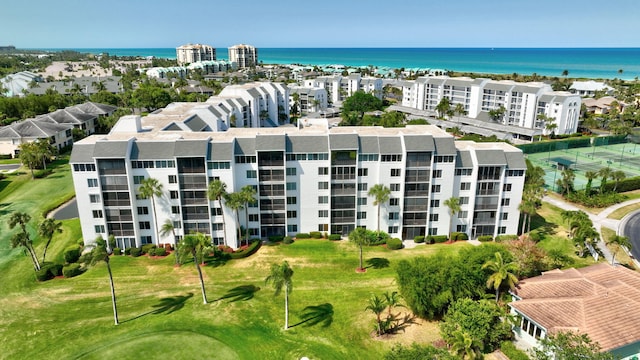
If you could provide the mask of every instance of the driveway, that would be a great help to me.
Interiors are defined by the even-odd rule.
[[[0,172],[11,172],[16,170],[21,167],[21,164],[3,164],[1,165],[0,166]]]

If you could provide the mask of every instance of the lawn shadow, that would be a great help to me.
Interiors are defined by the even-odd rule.
[[[325,303],[315,306],[309,306],[305,307],[300,317],[303,320],[298,323],[291,326],[292,327],[303,325],[306,327],[314,326],[319,324],[323,327],[328,327],[332,324],[334,312],[332,304]]]
[[[370,268],[377,269],[387,268],[391,265],[390,264],[389,260],[385,258],[373,258],[365,260],[368,266],[364,267],[366,268]]]
[[[214,256],[207,256],[205,259],[205,264],[214,268],[226,265],[226,264],[231,258],[229,254],[225,253],[220,253],[222,254],[217,254]]]
[[[193,293],[189,293],[184,296],[178,296],[163,298],[161,298],[159,302],[151,307],[155,308],[155,309],[142,314],[127,320],[121,322],[123,323],[135,320],[142,317],[152,314],[157,314],[155,315],[163,314],[168,315],[172,313],[182,309],[184,306],[185,302],[195,295]]]
[[[536,230],[537,233],[543,236],[551,235],[555,234],[558,225],[554,223],[549,222],[543,217],[536,213],[536,214],[531,217],[531,231]],[[521,223],[518,225],[521,227]]]
[[[254,296],[256,292],[261,288],[254,285],[242,285],[228,290],[226,294],[219,298],[214,301],[217,301],[227,299],[231,302],[242,301],[246,301],[251,300]]]
[[[6,209],[12,204],[10,203],[0,203],[0,216],[8,214],[10,212]]]
[[[7,186],[12,182],[9,180],[1,180],[0,183],[0,192]]]
[[[400,317],[400,314],[392,314],[389,320],[393,325],[390,327],[389,332],[394,334],[400,331],[405,332],[406,328],[413,324],[417,324],[417,316],[409,313],[405,313],[404,316]]]

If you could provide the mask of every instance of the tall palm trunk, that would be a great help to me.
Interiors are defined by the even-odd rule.
[[[32,259],[34,265],[34,269],[37,271],[41,269],[41,267],[36,255],[35,251],[31,245],[27,245],[28,252],[29,252]]]
[[[226,247],[227,246],[226,237],[226,222],[225,218],[224,209],[222,202],[222,198],[220,195],[217,199],[222,213],[223,227],[223,243]]]
[[[45,261],[47,250],[49,246],[52,239],[52,237],[49,237],[46,244],[45,245],[43,252],[42,261],[42,263],[45,263]]]
[[[202,294],[203,298],[203,303],[207,305],[207,300],[204,283],[201,269],[197,258],[197,254],[195,250],[193,250],[192,253],[194,264],[198,272],[199,277],[200,281]]]
[[[527,221],[528,219],[527,224],[528,228],[527,229],[529,234],[531,231],[531,218],[532,218],[531,214],[527,214]]]
[[[245,215],[245,240],[248,245],[249,236],[248,219],[248,205],[244,207]]]
[[[152,202],[152,206],[154,227],[154,236],[157,240],[158,238],[158,232],[159,234],[157,221],[156,214],[156,210],[154,197],[156,196],[152,195],[151,198]]]
[[[239,218],[239,214],[237,210],[236,211],[236,215],[237,233],[237,238],[239,241],[240,243],[242,240],[242,236],[240,223]]]
[[[175,260],[175,264],[178,265],[180,264],[179,252],[178,247],[178,241],[176,237],[175,230],[176,229],[172,229],[172,233],[174,241]]]
[[[496,304],[499,300],[499,285],[496,289]]]
[[[108,258],[107,256],[106,261],[109,276],[111,293],[113,311],[114,315],[114,319],[115,325],[119,325],[118,315],[117,308],[116,297],[113,279],[112,272],[110,265],[110,263]]]
[[[363,269],[363,249],[362,245],[359,245],[359,256],[360,264],[359,269]]]
[[[525,214],[523,211],[522,222],[521,234],[525,234],[525,229],[527,218],[526,212]]]
[[[289,290],[288,286],[285,286],[285,322],[284,329],[287,330],[288,328],[288,296]]]

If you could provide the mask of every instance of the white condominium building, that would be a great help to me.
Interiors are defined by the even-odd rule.
[[[421,77],[414,81],[404,81],[402,106],[436,113],[436,109],[442,98],[448,98],[452,108],[459,104],[463,106],[467,117],[477,119],[494,122],[501,124],[533,129],[540,129],[545,133],[550,133],[546,125],[553,121],[557,126],[553,131],[557,134],[569,134],[577,131],[581,100],[579,96],[567,92],[553,91],[550,85],[538,82],[520,83],[512,81],[497,81],[486,79],[473,79],[464,77],[452,78],[445,76],[436,76],[432,77]],[[504,108],[504,114],[494,120],[490,116],[490,111]]]
[[[187,44],[176,48],[176,52],[178,65],[183,65],[201,61],[216,61],[216,50],[212,46],[199,44]]]
[[[254,46],[242,44],[238,44],[228,48],[229,61],[236,64],[238,68],[246,68],[255,67],[258,63],[258,54],[257,50]]]
[[[327,91],[321,87],[314,87],[312,88],[299,86],[289,85],[290,93],[289,102],[289,106],[293,107],[296,101],[293,95],[298,93],[298,100],[297,105],[302,113],[319,112],[327,108],[328,106]]]
[[[178,122],[193,122],[193,114],[181,116],[159,113],[145,117],[122,118],[110,134],[88,137],[75,144],[70,160],[85,243],[90,244],[98,237],[115,236],[119,248],[126,248],[149,243],[170,244],[193,231],[210,235],[214,244],[227,244],[235,248],[243,245],[235,236],[237,225],[247,228],[252,239],[317,231],[346,235],[357,227],[386,230],[391,236],[406,239],[427,235],[446,235],[450,230],[468,233],[471,238],[481,235],[515,234],[518,230],[519,210],[526,167],[521,150],[504,143],[455,142],[453,137],[435,126],[425,125],[402,128],[305,126],[269,128],[232,128],[224,132],[208,131],[205,127],[175,126]],[[214,179],[226,183],[228,192],[236,192],[246,185],[256,189],[256,202],[236,214],[224,204],[207,198],[207,188]],[[155,202],[136,196],[142,179],[155,178],[162,184],[162,195],[155,198]],[[391,197],[381,208],[379,220],[378,209],[368,192],[376,183],[390,188]],[[444,201],[453,197],[459,198],[462,210],[451,216]],[[159,230],[169,220],[176,232],[162,235]]]
[[[357,73],[346,76],[337,75],[329,76],[323,76],[312,79],[305,80],[304,86],[310,88],[321,87],[327,90],[328,96],[332,103],[338,103],[343,101],[357,91],[362,91],[373,95],[382,100],[383,92],[383,88],[382,79],[373,77],[362,77]]]

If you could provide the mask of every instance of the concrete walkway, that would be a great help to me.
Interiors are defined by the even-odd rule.
[[[607,261],[611,263],[612,259],[612,255],[605,243],[602,236],[602,228],[603,226],[612,230],[619,234],[620,232],[620,226],[621,220],[611,219],[607,218],[608,215],[621,208],[633,204],[640,203],[640,199],[634,199],[613,205],[603,210],[598,214],[593,214],[587,211],[584,212],[588,214],[600,236],[600,239],[597,245],[600,250]],[[556,197],[545,196],[542,200],[562,209],[571,211],[582,210],[571,203],[567,202],[562,199],[554,198]]]

